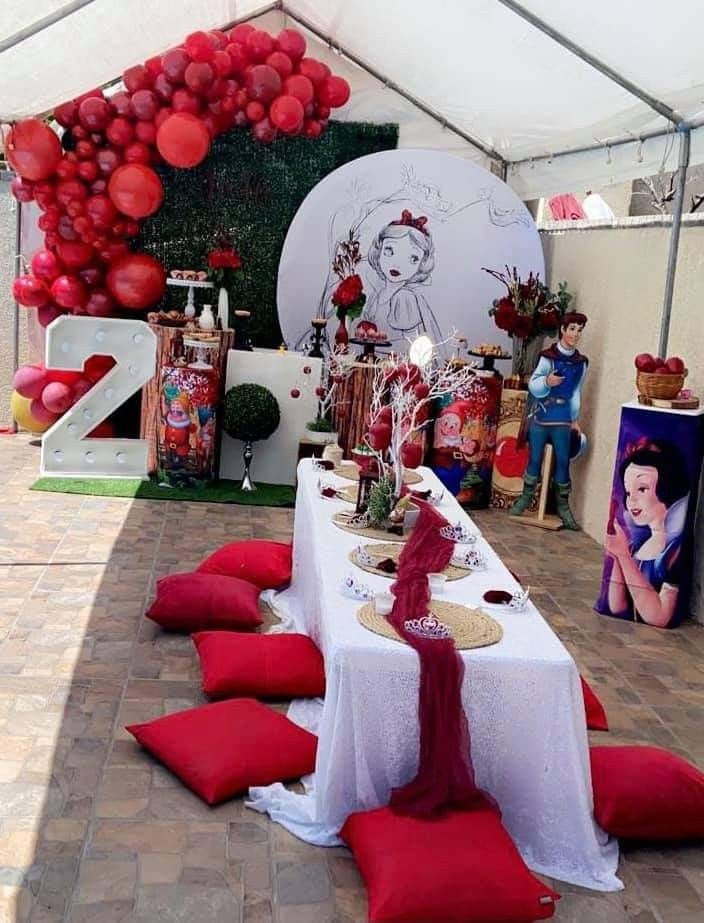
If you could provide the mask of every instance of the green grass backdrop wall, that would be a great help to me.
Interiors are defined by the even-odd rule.
[[[397,147],[398,125],[332,122],[321,139],[281,138],[267,146],[252,139],[248,131],[236,130],[217,138],[207,159],[194,169],[159,168],[166,194],[160,212],[145,223],[135,245],[160,259],[168,271],[174,269],[206,269],[206,255],[213,246],[218,232],[228,232],[243,260],[243,275],[230,293],[230,309],[241,308],[252,311],[250,328],[254,345],[276,347],[282,342],[276,307],[276,283],[281,250],[290,223],[306,195],[326,175],[354,158]],[[181,308],[185,302],[185,289],[168,289],[165,308]],[[198,303],[217,301],[217,294],[198,292]]]

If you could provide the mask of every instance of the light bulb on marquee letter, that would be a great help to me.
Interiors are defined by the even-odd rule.
[[[148,475],[147,466],[148,441],[139,439],[84,438],[155,375],[157,337],[145,322],[137,319],[79,317],[69,316],[58,317],[46,330],[46,367],[79,371],[83,369],[85,361],[94,355],[111,355],[116,362],[112,369],[69,409],[42,437],[41,474],[48,476],[79,477],[123,477],[144,478]]]

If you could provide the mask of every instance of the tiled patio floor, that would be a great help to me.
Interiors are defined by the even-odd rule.
[[[256,536],[289,539],[292,512],[220,505],[118,500],[29,492],[38,472],[38,450],[24,437],[0,437],[0,459],[4,482],[0,508],[0,921],[95,923],[184,921],[195,923],[362,923],[366,920],[366,894],[348,851],[307,846],[236,801],[210,810],[140,751],[123,729],[124,725],[202,702],[196,661],[189,639],[163,635],[141,616],[157,576],[193,567],[212,549],[232,538]],[[600,549],[583,535],[516,531],[508,517],[486,512],[476,518],[505,561],[531,586],[534,598],[606,705],[612,732],[592,735],[598,743],[649,742],[669,747],[704,765],[704,630],[691,624],[671,634],[597,617],[591,610],[600,574]],[[555,920],[585,923],[697,923],[704,920],[704,848],[655,850],[630,847],[619,868],[627,890],[606,896],[558,884],[563,897]]]

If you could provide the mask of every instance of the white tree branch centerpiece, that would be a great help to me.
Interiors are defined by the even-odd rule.
[[[423,433],[432,424],[433,410],[438,400],[449,394],[460,397],[472,385],[477,373],[469,364],[453,360],[439,365],[435,358],[435,345],[426,337],[420,336],[412,343],[409,356],[393,355],[378,366],[374,379],[368,429],[364,440],[375,456],[380,479],[370,493],[369,504],[370,517],[378,524],[388,517],[402,496],[404,468],[416,468],[422,463],[424,449]]]
[[[312,441],[323,443],[333,443],[337,441],[337,435],[332,418],[332,410],[340,404],[339,397],[340,386],[352,372],[352,367],[355,357],[337,349],[327,354],[323,361],[320,382],[315,390],[318,401],[315,419],[305,424],[309,437]]]

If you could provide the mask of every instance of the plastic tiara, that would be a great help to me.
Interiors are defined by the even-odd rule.
[[[508,605],[512,609],[516,611],[521,611],[525,609],[529,598],[529,589],[519,591],[513,595]]]
[[[341,584],[340,590],[343,595],[356,600],[368,601],[374,599],[374,593],[367,585],[360,583],[353,575],[348,575]]]
[[[432,640],[441,640],[450,638],[451,634],[448,626],[438,620],[436,616],[431,613],[419,619],[412,619],[404,621],[404,628],[410,633],[420,637]]]
[[[440,528],[440,536],[456,543],[465,544],[473,544],[477,540],[477,535],[458,522],[454,525],[446,525]]]
[[[365,549],[362,545],[358,545],[355,551],[355,557],[358,564],[370,567],[375,567],[375,560]]]

